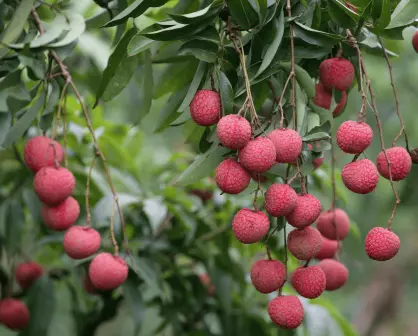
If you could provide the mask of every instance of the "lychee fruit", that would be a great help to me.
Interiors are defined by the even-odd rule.
[[[112,290],[124,283],[128,276],[128,268],[127,263],[123,259],[118,256],[114,256],[106,252],[102,252],[95,257],[91,262],[89,268],[89,276],[94,287],[100,290],[105,291]]]
[[[251,125],[244,117],[237,115],[230,114],[225,116],[220,119],[217,125],[217,136],[221,144],[226,147],[230,149],[235,150],[243,148],[251,139],[252,133]]]
[[[322,242],[320,251],[315,255],[315,258],[319,260],[333,258],[336,254],[339,247],[339,242],[335,240],[331,240],[324,237],[322,237]]]
[[[275,324],[281,328],[286,329],[295,329],[300,326],[303,320],[304,316],[304,311],[303,306],[300,300],[297,296],[289,295],[287,296],[279,296],[269,302],[268,307],[268,313],[271,319]]]
[[[34,178],[34,189],[40,200],[44,203],[48,205],[57,205],[62,202],[73,193],[75,186],[75,179],[73,175],[67,168],[42,167],[36,174]]]
[[[318,297],[322,294],[325,289],[326,285],[326,281],[325,274],[322,269],[317,266],[313,266],[305,267],[301,266],[296,269],[293,273],[291,279],[292,285],[298,294],[306,298],[313,299]]]
[[[267,190],[265,196],[265,206],[267,213],[274,217],[278,217],[285,216],[292,212],[296,206],[297,195],[293,188],[287,184],[283,184],[273,183]]]
[[[329,109],[331,105],[332,98],[332,94],[326,89],[325,88],[321,82],[320,82],[315,85],[315,93],[314,102],[316,105],[325,109]]]
[[[295,209],[286,216],[286,219],[289,224],[297,228],[301,229],[314,223],[318,217],[321,211],[321,204],[319,200],[315,196],[308,194],[300,194],[297,198],[296,205]]]
[[[0,301],[0,322],[7,326],[10,330],[20,330],[24,329],[27,325],[30,318],[30,314],[28,309],[24,302],[13,298],[7,298]]]
[[[214,284],[212,282],[210,277],[207,273],[203,273],[199,275],[199,279],[202,285],[206,288],[209,295],[212,296],[215,294],[216,288]]]
[[[341,98],[334,110],[333,113],[333,117],[335,118],[339,116],[343,110],[347,102],[347,95],[346,91],[342,91],[341,94]]]
[[[240,163],[247,169],[252,172],[261,173],[268,171],[274,164],[276,159],[276,150],[274,145],[272,141],[268,138],[260,136],[248,142],[247,145],[240,150],[238,156]]]
[[[320,64],[319,71],[319,76],[321,82],[327,90],[332,91],[333,87],[337,90],[341,91],[345,91],[349,89],[354,79],[354,68],[350,61],[344,58],[340,57],[336,57],[325,60]]]
[[[391,165],[390,171],[392,176],[392,181],[399,181],[404,179],[409,173],[411,169],[412,163],[411,157],[405,148],[401,147],[393,147],[386,150],[386,153]],[[388,179],[390,178],[388,166],[383,150],[378,156],[376,161],[376,165],[379,172],[384,178]]]
[[[63,231],[67,229],[75,223],[80,213],[80,209],[79,204],[76,199],[70,196],[61,203],[56,206],[51,207],[45,204],[42,207],[41,213],[44,221],[47,227],[53,230],[59,231]]]
[[[16,280],[19,284],[22,289],[27,289],[40,277],[41,277],[44,271],[42,267],[42,266],[35,262],[31,261],[30,262],[26,262],[18,264],[16,267],[15,274]]]
[[[328,291],[332,291],[340,288],[347,282],[349,272],[345,265],[338,261],[331,259],[323,259],[317,266],[321,268],[325,275],[326,281],[326,285],[325,289]]]
[[[324,160],[324,156],[320,156],[322,157],[318,157],[314,159],[313,159],[312,163],[314,167],[314,171],[316,169],[322,165]]]
[[[283,286],[286,279],[286,269],[285,265],[281,262],[277,260],[257,260],[252,266],[250,274],[252,283],[257,291],[264,294],[272,293],[272,292],[277,290]]]
[[[330,209],[321,213],[317,220],[317,227],[320,233],[325,237],[332,240],[341,240],[345,239],[349,232],[350,225],[350,221],[348,216],[344,210],[337,208],[334,210]]]
[[[366,194],[372,192],[376,187],[378,183],[379,177],[378,171],[372,161],[366,159],[362,159],[357,161],[349,163],[345,165],[341,173],[342,180],[345,186],[351,191],[355,193],[362,194]]]
[[[279,163],[291,163],[297,160],[300,155],[302,151],[302,139],[299,133],[292,129],[282,128],[273,130],[269,133],[268,138],[273,142],[276,152],[276,161]]]
[[[400,240],[398,236],[394,233],[388,229],[381,227],[376,227],[371,229],[367,235],[365,241],[365,249],[367,254],[371,259],[379,261],[385,261],[391,259],[396,255],[400,248]]]
[[[83,284],[84,290],[88,293],[92,295],[94,295],[98,294],[98,293],[96,289],[92,283],[88,275],[89,274],[86,274],[83,279]]]
[[[31,171],[35,172],[39,171],[42,167],[51,166],[51,167],[62,162],[64,155],[63,149],[59,143],[47,137],[43,136],[37,136],[28,140],[24,148],[24,160],[26,164]]]
[[[246,189],[250,182],[251,177],[248,171],[239,163],[235,159],[229,158],[220,163],[216,169],[215,176],[216,183],[219,188],[225,193],[230,194],[238,194]]]
[[[260,211],[245,208],[238,211],[234,217],[232,223],[232,229],[237,239],[241,242],[245,244],[249,244],[254,243],[259,241],[267,234],[270,227],[269,219],[267,215]]]
[[[416,52],[418,53],[418,31],[416,31],[413,36],[412,41],[413,46]]]
[[[210,126],[215,124],[219,121],[221,112],[221,102],[219,93],[215,91],[205,89],[205,90],[198,90],[190,104],[190,111],[192,119],[199,125],[204,126]]]
[[[257,173],[251,172],[249,172],[252,179],[257,182],[264,183],[268,181],[270,180],[265,176],[265,175]]]
[[[92,255],[97,252],[100,247],[101,241],[100,235],[97,231],[90,227],[72,226],[68,230],[65,234],[63,243],[64,249],[68,256],[74,259],[83,259],[88,257]]]
[[[373,132],[371,128],[367,123],[349,120],[341,124],[338,129],[336,135],[337,144],[343,152],[351,154],[357,154],[361,153],[369,147],[372,141],[373,136]]]
[[[288,236],[288,249],[297,259],[302,260],[309,260],[315,257],[316,254],[320,251],[322,243],[322,239],[321,235],[317,229],[309,226],[302,229],[296,229],[290,232]]]

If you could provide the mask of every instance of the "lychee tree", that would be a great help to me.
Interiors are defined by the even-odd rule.
[[[392,72],[391,57],[397,55],[384,46],[401,38],[405,28],[417,25],[418,7],[417,1],[335,0],[135,0],[98,1],[80,4],[74,1],[2,0],[0,28],[0,126],[1,162],[0,215],[2,245],[0,323],[22,335],[56,335],[61,324],[69,335],[106,335],[106,322],[119,319],[118,329],[133,335],[297,335],[310,332],[308,305],[323,305],[338,323],[342,335],[357,335],[354,329],[321,294],[341,288],[349,279],[348,268],[339,260],[343,240],[357,229],[349,220],[335,180],[354,194],[371,194],[381,182],[391,184],[394,208],[386,224],[379,224],[366,235],[364,253],[377,262],[394,258],[401,246],[393,224],[400,199],[395,182],[407,179],[417,152],[410,148]],[[399,130],[391,143],[386,143],[377,103],[379,97],[363,57],[369,53],[383,58],[392,84]],[[159,149],[169,145],[152,143],[150,153],[144,153],[142,143],[155,132],[168,143],[180,128],[191,148],[178,150],[161,164]],[[337,118],[345,113],[348,97],[359,96],[362,102],[355,118],[341,123]],[[111,112],[117,99],[129,113],[115,124]],[[314,171],[320,166],[330,167],[330,183],[326,188]],[[364,155],[374,139],[381,144],[377,158]],[[340,149],[349,161],[337,172],[335,156]],[[153,132],[139,130],[149,117],[155,120]],[[417,32],[410,43],[418,51]],[[132,317],[123,319],[124,309],[130,309]],[[325,202],[314,190],[325,191]]]

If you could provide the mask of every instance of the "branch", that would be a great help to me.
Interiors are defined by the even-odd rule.
[[[293,126],[296,131],[296,114],[295,93],[295,56],[294,39],[293,24],[289,22],[290,34],[291,56],[291,72],[288,79],[291,78],[292,82],[292,89],[291,98],[292,112]],[[287,0],[286,8],[288,13],[288,16],[289,20],[292,16],[291,13],[291,1]]]

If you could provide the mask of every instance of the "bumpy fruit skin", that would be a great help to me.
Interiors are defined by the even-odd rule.
[[[241,242],[245,244],[249,244],[257,242],[261,240],[267,233],[270,227],[269,219],[267,215],[260,211],[257,211],[245,208],[238,211],[234,217],[232,223],[232,229],[237,239]]]
[[[320,251],[316,254],[315,258],[319,260],[328,259],[330,259],[334,257],[337,252],[339,244],[337,240],[331,240],[324,237],[322,237],[322,243]]]
[[[367,254],[371,259],[379,261],[385,261],[393,258],[398,252],[400,248],[400,240],[398,236],[394,233],[386,228],[380,227],[374,227],[367,235],[365,241],[365,249]]]
[[[333,117],[335,118],[339,116],[343,110],[347,102],[347,95],[346,91],[342,91],[344,92],[341,92],[341,98],[334,110],[333,113]]]
[[[238,194],[246,189],[250,183],[251,177],[248,171],[239,163],[235,159],[226,159],[217,166],[215,173],[215,178],[217,186],[225,193],[230,194]]]
[[[386,150],[386,153],[391,164],[391,169],[390,169],[393,181],[399,181],[404,179],[408,175],[410,171],[412,166],[412,162],[411,157],[404,147],[393,147]],[[389,171],[386,159],[383,150],[378,156],[376,161],[376,165],[379,172],[384,178],[389,179]]]
[[[274,217],[278,217],[285,216],[292,212],[296,206],[297,195],[293,188],[286,184],[280,184],[276,183],[269,186],[267,190],[265,196],[265,206],[267,213]]]
[[[361,153],[370,146],[373,136],[373,132],[371,128],[367,123],[349,120],[341,124],[338,129],[336,135],[337,144],[343,152],[351,154],[357,154]]]
[[[47,137],[43,136],[38,136],[30,139],[26,144],[24,150],[24,160],[26,164],[31,171],[35,172],[39,171],[42,167],[55,165],[54,158],[54,154],[57,163],[61,163],[63,159],[64,155],[63,149],[59,143]]]
[[[301,266],[296,269],[293,273],[291,279],[292,285],[298,294],[306,298],[313,299],[318,297],[322,294],[325,289],[326,285],[326,280],[325,275],[321,268],[317,266],[313,266],[305,267]]]
[[[226,147],[233,150],[241,149],[251,140],[252,132],[250,123],[243,117],[238,115],[231,115],[233,114],[224,116],[220,119],[217,125],[217,136],[220,142]]]
[[[349,89],[354,79],[354,68],[350,61],[341,57],[340,58],[332,58],[325,60],[320,64],[319,73],[321,83],[322,83],[327,90],[332,91],[333,87],[337,90],[341,91],[345,91]]]
[[[295,209],[290,213],[286,217],[287,222],[291,225],[299,229],[302,229],[314,223],[320,214],[321,210],[321,204],[319,200],[315,196],[308,194],[304,194],[302,195],[298,195]]]
[[[342,179],[345,186],[351,191],[355,193],[362,194],[366,194],[374,191],[378,183],[379,175],[374,163],[367,159],[362,159],[345,165],[341,173]]]
[[[315,228],[309,226],[303,229],[296,229],[290,232],[288,236],[288,249],[297,259],[302,260],[309,260],[315,257],[316,254],[320,251],[322,243],[322,238],[318,230]]]
[[[347,282],[349,272],[345,265],[336,260],[330,259],[323,259],[317,266],[321,268],[325,274],[326,280],[326,291],[332,291],[340,288]]]
[[[80,213],[80,209],[79,204],[74,198],[70,196],[61,203],[56,206],[52,207],[45,204],[42,206],[41,213],[44,221],[47,227],[53,230],[60,231],[66,230],[75,223]]]
[[[250,274],[252,283],[257,291],[264,294],[272,293],[282,287],[285,281],[286,277],[286,269],[285,265],[281,262],[277,260],[257,260],[252,266]]]
[[[212,296],[215,294],[216,288],[214,284],[212,282],[210,277],[207,273],[203,273],[199,275],[199,279],[201,283],[207,290],[208,295]]]
[[[76,226],[71,226],[65,234],[63,243],[64,249],[68,256],[74,259],[83,259],[88,257],[94,254],[100,248],[101,240],[100,234],[92,228],[88,227]]]
[[[273,142],[276,152],[276,161],[279,163],[291,163],[295,161],[300,155],[302,150],[302,139],[298,132],[292,129],[281,128],[274,130],[269,133],[268,138]]]
[[[40,200],[44,203],[51,206],[57,205],[62,202],[73,193],[75,186],[75,179],[73,175],[67,168],[42,167],[36,174],[34,178],[34,189]]]
[[[332,240],[341,240],[345,239],[349,232],[350,225],[350,221],[348,216],[344,210],[337,208],[336,207],[335,212],[330,209],[321,213],[317,220],[317,227],[320,233],[325,237]]]
[[[12,330],[21,330],[26,327],[28,323],[30,318],[30,314],[28,309],[24,302],[13,298],[7,298],[0,301],[0,323],[2,323]]]
[[[89,276],[94,287],[100,290],[105,291],[113,290],[125,282],[128,276],[128,267],[125,261],[121,258],[117,256],[114,256],[109,253],[104,252],[99,254],[94,258],[90,264],[89,269]]]
[[[27,289],[40,277],[41,277],[44,271],[42,267],[42,266],[35,262],[30,261],[32,262],[28,262],[22,263],[16,266],[15,274],[16,280],[19,284],[22,289]]]
[[[301,302],[297,296],[290,295],[288,296],[281,296],[277,297],[269,302],[268,307],[268,313],[272,321],[278,326],[284,329],[295,329],[300,326],[303,320],[304,316],[304,311],[303,306]]]
[[[331,105],[332,98],[332,94],[326,89],[325,88],[321,82],[320,82],[315,85],[315,93],[314,102],[316,105],[325,109],[329,109]]]
[[[221,109],[221,102],[219,93],[215,91],[209,90],[199,90],[195,95],[190,105],[190,110],[192,119],[199,125],[204,126],[210,126],[215,124],[219,121],[220,117]]]
[[[417,53],[418,53],[418,31],[416,32],[415,33],[412,39],[412,43],[414,48]]]
[[[272,141],[268,138],[262,137],[260,136],[255,139],[248,142],[246,146],[239,151],[238,157],[241,164],[249,171],[259,173],[263,173],[267,171],[274,165],[276,158],[276,150],[274,145]]]

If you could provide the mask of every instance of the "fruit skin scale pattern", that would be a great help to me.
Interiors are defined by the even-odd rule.
[[[267,234],[270,227],[270,224],[268,216],[262,212],[245,208],[238,211],[234,217],[232,223],[232,229],[237,239],[241,242],[245,244],[249,244],[257,242]]]
[[[348,164],[342,169],[341,175],[344,185],[351,191],[360,194],[366,194],[374,191],[378,183],[379,175],[374,163],[367,159],[362,159]]]
[[[250,123],[242,116],[234,115],[233,114],[222,117],[218,123],[216,131],[217,132],[217,136],[222,145],[230,149],[235,150],[243,148],[251,139],[252,131]]]
[[[394,257],[398,252],[400,248],[400,240],[398,236],[394,233],[388,229],[380,227],[374,227],[367,235],[365,241],[365,248],[366,252],[371,259],[379,261],[385,261],[390,259]]]
[[[322,294],[325,289],[326,285],[326,281],[325,274],[322,269],[317,266],[311,266],[307,267],[301,266],[294,271],[292,275],[291,280],[292,285],[297,292],[302,296],[306,298],[313,299],[318,297]]]
[[[296,206],[297,195],[293,188],[286,184],[282,184],[274,183],[268,187],[265,196],[265,206],[267,213],[275,217],[285,216],[292,212]]]
[[[373,137],[373,132],[371,128],[367,123],[354,121],[349,120],[341,124],[338,129],[336,135],[336,140],[338,145],[343,152],[350,154],[357,154],[361,153],[371,145]]]
[[[190,111],[192,119],[199,125],[204,126],[210,126],[215,124],[219,121],[220,117],[221,109],[221,104],[220,95],[216,91],[208,90],[201,90],[196,93],[190,105]]]
[[[404,147],[393,147],[385,150],[392,168],[390,169],[393,181],[399,181],[405,179],[409,173],[411,169],[412,165],[412,161],[411,157]],[[379,172],[384,178],[388,179],[390,178],[388,166],[385,155],[382,151],[378,156],[376,162],[377,168]]]
[[[297,228],[301,229],[314,223],[320,214],[321,210],[321,204],[319,200],[315,196],[308,194],[298,195],[295,209],[286,217],[287,222],[291,225]]]
[[[268,309],[268,313],[273,322],[280,327],[284,329],[295,329],[302,323],[304,316],[304,310],[301,302],[297,296],[289,295],[287,296],[281,296],[277,297],[269,302]]]
[[[281,262],[277,260],[257,260],[253,265],[251,269],[250,275],[252,283],[256,289],[261,293],[267,294],[277,290],[282,287],[285,281],[286,277],[286,269],[285,265]]]
[[[244,167],[234,159],[230,158],[231,159],[226,159],[220,163],[216,169],[215,174],[215,179],[218,187],[224,192],[228,194],[238,194],[246,189],[250,182],[251,178],[250,174],[246,171]]]
[[[263,173],[267,171],[274,165],[276,158],[276,150],[274,145],[272,141],[268,138],[260,136],[248,142],[246,146],[239,151],[238,156],[239,160],[243,167],[250,171],[258,173]]]
[[[337,90],[341,91],[345,91],[349,89],[354,79],[354,68],[350,61],[341,57],[336,57],[325,60],[321,62],[319,70],[320,78],[321,82],[327,90],[332,91],[333,87]]]

